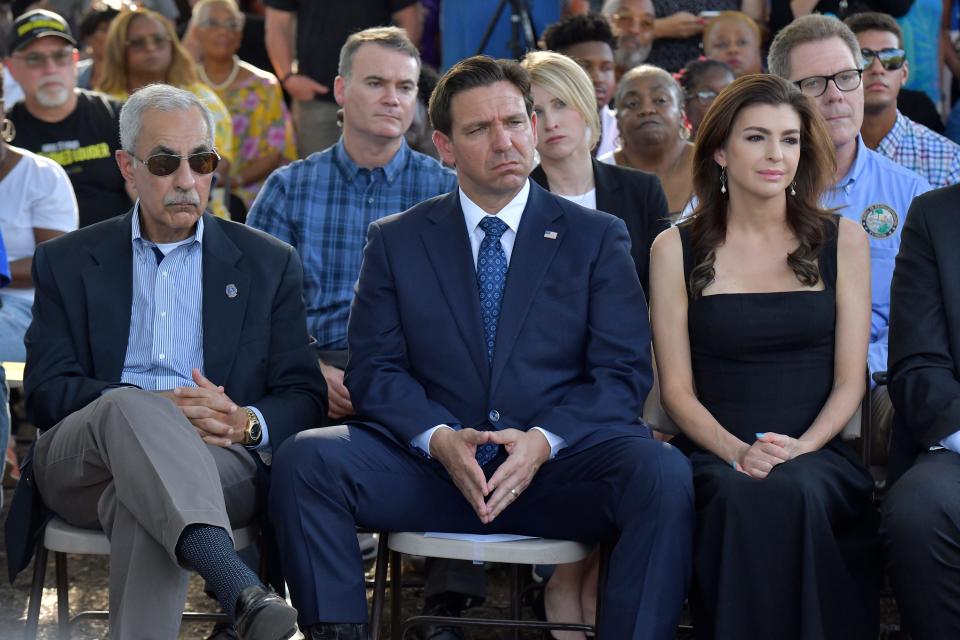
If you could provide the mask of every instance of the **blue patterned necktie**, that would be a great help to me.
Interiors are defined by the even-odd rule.
[[[486,234],[479,248],[477,263],[477,276],[480,302],[488,360],[488,364],[492,367],[498,321],[500,314],[504,288],[508,269],[506,254],[500,241],[501,237],[509,226],[496,216],[488,215],[478,224]],[[478,447],[476,453],[477,462],[482,466],[491,461],[497,455],[498,445],[488,443]]]

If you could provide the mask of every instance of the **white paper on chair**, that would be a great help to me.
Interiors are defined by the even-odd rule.
[[[435,538],[455,540],[460,540],[481,543],[511,542],[538,538],[530,536],[511,534],[472,534],[439,532],[425,532],[424,536],[430,538]]]

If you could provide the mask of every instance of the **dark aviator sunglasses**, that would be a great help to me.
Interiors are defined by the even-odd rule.
[[[191,154],[187,156],[161,153],[155,154],[142,161],[133,154],[129,154],[132,158],[145,165],[150,173],[159,177],[169,176],[178,170],[182,160],[186,159],[191,170],[198,175],[206,175],[215,171],[221,158],[215,150]]]

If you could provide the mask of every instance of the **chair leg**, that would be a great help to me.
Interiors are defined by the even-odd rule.
[[[594,640],[601,640],[601,620],[602,606],[607,586],[607,582],[612,545],[608,543],[600,544],[600,552],[596,607],[594,627]]]
[[[48,552],[41,541],[37,546],[34,558],[34,571],[29,600],[27,617],[24,636],[25,640],[36,640],[40,610],[48,557]]]
[[[389,564],[390,568],[391,600],[391,640],[398,640],[401,636],[401,602],[402,580],[402,561],[400,553],[391,551]]]
[[[69,594],[69,585],[67,569],[67,557],[65,553],[61,552],[55,552],[55,563],[56,585],[58,604],[58,636],[59,640],[70,640],[70,633]]]
[[[374,590],[370,624],[371,640],[379,640],[382,623],[382,615],[385,596],[385,587],[389,561],[389,550],[387,544],[389,533],[381,532],[379,536],[374,583]]]
[[[519,565],[515,564],[509,565],[510,588],[510,605],[511,619],[515,621],[520,620],[520,597],[519,574]],[[511,640],[519,640],[519,628],[511,628]]]

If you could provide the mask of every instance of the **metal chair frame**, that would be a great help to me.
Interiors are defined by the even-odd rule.
[[[55,516],[46,526],[37,546],[34,562],[33,578],[30,592],[27,617],[24,635],[25,640],[35,640],[37,636],[42,595],[45,581],[49,552],[54,550],[56,591],[57,597],[57,624],[59,640],[70,640],[72,628],[82,620],[108,620],[110,612],[103,610],[87,610],[79,612],[71,617],[69,609],[69,579],[67,565],[67,553],[74,553],[82,555],[109,555],[109,543],[102,532],[81,529],[70,525]],[[56,530],[71,531],[88,535],[88,544],[85,549],[78,551],[48,547],[47,532],[52,525]],[[257,532],[254,525],[232,531],[237,548],[241,549],[256,542]],[[182,620],[220,622],[229,620],[224,613],[182,612]]]
[[[484,619],[444,616],[434,616],[416,615],[401,621],[401,591],[404,586],[402,574],[402,552],[391,549],[389,545],[389,533],[381,532],[379,539],[370,626],[372,640],[382,640],[381,627],[388,570],[391,595],[390,640],[404,640],[411,629],[420,625],[433,624],[448,624],[461,627],[478,627],[511,629],[511,640],[519,640],[519,629],[564,630],[592,633],[597,640],[601,637],[599,623],[609,564],[611,545],[601,545],[600,567],[596,614],[598,623],[594,625],[578,623],[561,623],[520,620],[521,596],[519,573],[520,564],[509,562],[510,588],[510,619]],[[503,543],[487,543],[493,545]]]

